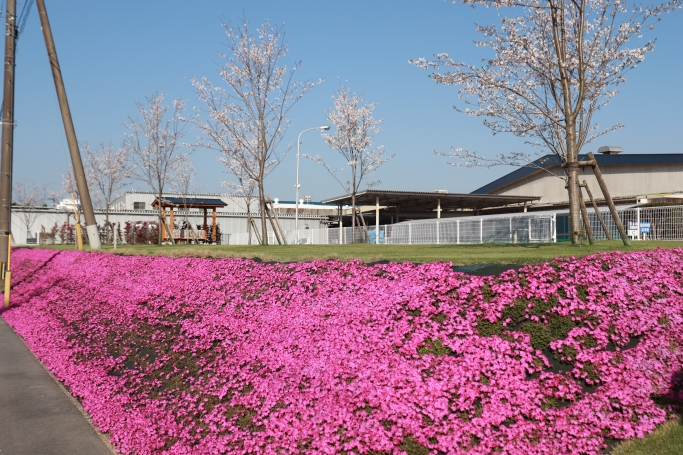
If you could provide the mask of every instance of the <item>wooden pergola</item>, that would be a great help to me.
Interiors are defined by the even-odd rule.
[[[183,241],[187,242],[192,241],[210,241],[215,242],[217,237],[217,209],[228,205],[220,199],[198,198],[164,197],[161,201],[162,214],[164,222],[161,227],[162,233],[162,240],[166,241],[171,239],[166,229],[166,215],[168,210],[170,218],[168,226],[172,231],[173,240],[177,241]],[[203,223],[204,229],[200,230],[188,229],[174,229],[174,209],[180,208],[187,210],[192,209],[203,209]],[[207,217],[209,208],[212,210],[212,220],[211,239],[208,238]],[[156,198],[152,204],[153,207],[159,207],[159,202]]]

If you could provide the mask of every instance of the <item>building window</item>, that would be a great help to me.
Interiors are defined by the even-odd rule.
[[[134,210],[145,210],[145,202],[135,202],[133,203],[134,207]]]

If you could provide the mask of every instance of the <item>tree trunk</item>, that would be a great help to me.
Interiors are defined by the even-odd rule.
[[[109,204],[107,204],[105,208],[105,239],[104,243],[108,243],[109,237],[108,233],[110,229],[109,218]]]
[[[158,194],[158,221],[159,219],[158,228],[158,245],[162,245],[162,226],[166,223],[163,219],[162,210],[162,194],[161,189]]]
[[[252,241],[251,224],[251,216],[249,210],[247,213],[247,225],[248,241],[248,245],[251,245]]]
[[[356,224],[355,203],[355,189],[352,193],[352,242],[350,243],[355,243],[355,232]]]
[[[581,217],[578,187],[578,166],[575,160],[573,163],[569,163],[567,167],[568,179],[568,192],[569,200],[570,222],[570,229],[571,243],[580,245],[582,244],[581,227]]]
[[[259,196],[259,200],[261,224],[261,230],[262,236],[261,241],[262,245],[268,245],[267,228],[266,214],[265,199],[263,184],[262,180],[258,181]]]
[[[570,233],[571,243],[581,245],[582,241],[580,234],[582,227],[579,197],[581,196],[579,192],[579,179],[578,152],[575,139],[576,137],[576,125],[573,121],[568,121],[565,127],[566,147],[566,171],[568,179],[568,190],[570,221]]]
[[[352,160],[353,164],[352,165],[352,243],[355,243],[355,238],[356,216],[356,211],[355,198],[357,189],[356,184],[356,167],[355,156]]]

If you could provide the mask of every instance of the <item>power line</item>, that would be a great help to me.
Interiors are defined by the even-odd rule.
[[[33,4],[33,0],[27,0],[23,5],[21,12],[17,21],[18,26],[17,29],[17,37],[23,32],[25,24],[27,20],[31,10]]]

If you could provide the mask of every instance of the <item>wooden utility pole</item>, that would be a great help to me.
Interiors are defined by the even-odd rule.
[[[0,254],[1,280],[5,280],[9,264],[9,258],[11,227],[12,177],[13,151],[14,105],[14,91],[15,57],[17,32],[16,23],[16,0],[6,0],[6,28],[4,81],[2,111],[2,126],[0,166]]]
[[[76,182],[85,219],[86,228],[91,249],[101,249],[101,244],[92,204],[74,127],[55,46],[45,6],[44,0],[36,0],[36,4],[40,18],[42,28],[61,112],[70,153]]]

